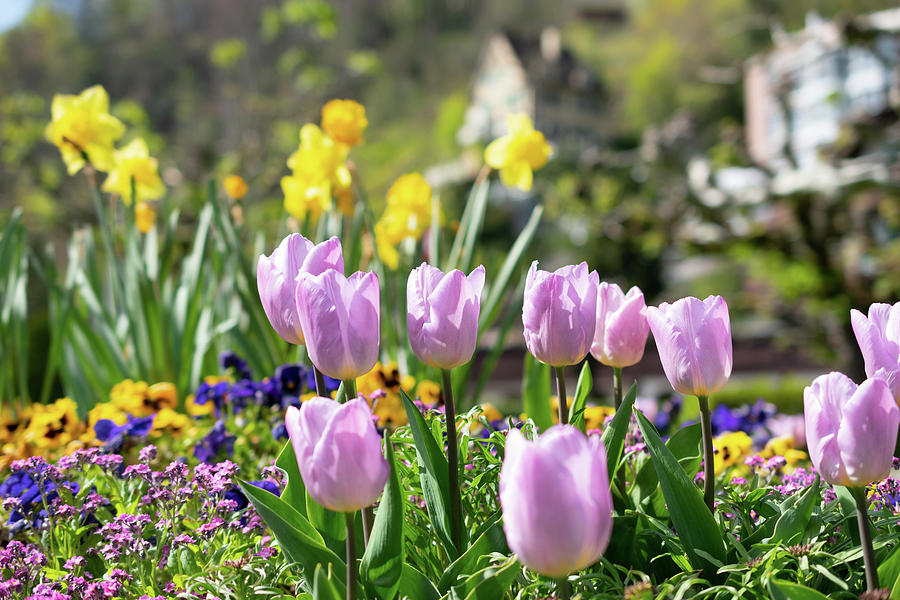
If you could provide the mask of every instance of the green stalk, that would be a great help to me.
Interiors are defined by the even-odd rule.
[[[623,395],[622,390],[622,367],[613,367],[613,377],[614,405],[616,410],[618,410],[622,402]]]
[[[356,600],[357,596],[357,578],[355,530],[355,512],[345,512],[346,526],[346,600]]]
[[[462,542],[462,528],[461,496],[459,484],[458,445],[455,417],[455,408],[452,389],[451,369],[441,369],[444,394],[447,436],[447,448],[449,476],[451,531],[452,542],[459,552],[463,553]]]
[[[879,582],[874,552],[870,525],[867,506],[867,501],[865,487],[852,487],[848,489],[856,502],[857,516],[860,538],[864,562],[867,586],[868,592],[873,592],[879,588]]]
[[[357,391],[356,382],[355,378],[351,378],[343,380],[344,397],[342,401],[348,401],[357,398]],[[323,389],[324,387],[324,380],[323,382]]]
[[[328,393],[326,389],[324,378],[323,374],[318,369],[314,364],[313,366],[314,375],[315,381],[316,395],[320,397],[328,397]]]
[[[562,577],[557,580],[557,586],[558,596],[560,600],[571,600],[571,587],[567,577]]]
[[[715,481],[714,464],[714,454],[709,405],[707,396],[698,396],[702,432],[703,450],[704,472],[704,501],[711,512],[714,511]]]
[[[563,425],[569,423],[566,389],[564,375],[564,366],[559,366],[554,369],[556,378],[558,403],[559,424]]]
[[[361,516],[363,535],[364,547],[367,547],[374,521],[374,512],[372,506],[368,506],[361,509]]]

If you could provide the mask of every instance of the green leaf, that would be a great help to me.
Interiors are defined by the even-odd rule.
[[[593,382],[592,375],[589,366],[588,361],[585,361],[581,370],[576,387],[573,405],[571,411],[570,424],[577,427],[583,432],[585,432],[584,412],[587,398],[592,388]]]
[[[368,543],[360,567],[361,576],[367,587],[373,589],[381,600],[392,600],[397,594],[405,560],[403,530],[404,518],[404,499],[400,484],[393,447],[389,436],[385,436],[387,459],[391,469],[390,476],[375,517]]]
[[[334,565],[336,575],[343,584],[344,561],[326,547],[321,536],[308,520],[285,501],[265,490],[256,487],[242,480],[238,480],[240,486],[261,517],[272,530],[281,548],[288,559],[300,565],[308,583],[312,581],[317,565]]]
[[[450,588],[458,583],[458,579],[462,576],[471,574],[478,570],[478,565],[481,558],[494,552],[504,553],[508,552],[505,536],[499,524],[501,516],[497,515],[486,529],[458,559],[448,566],[442,575],[438,583],[438,590],[443,593],[447,592]]]
[[[776,544],[781,543],[787,545],[793,543],[802,536],[810,520],[814,507],[818,504],[819,498],[820,479],[817,475],[815,480],[799,498],[793,506],[783,512],[776,522],[774,533],[768,543]]]
[[[772,578],[769,582],[768,588],[770,597],[774,600],[827,600],[827,596],[817,591],[797,583],[780,580]]]
[[[306,513],[310,521],[317,530],[320,531],[325,539],[340,541],[346,539],[346,523],[344,515],[325,508],[315,501],[306,490]]]
[[[495,600],[506,597],[507,592],[520,571],[519,563],[513,556],[498,565],[490,565],[480,570],[469,577],[461,584],[454,587],[451,593],[466,600]]]
[[[882,587],[892,589],[896,587],[896,583],[900,578],[900,546],[897,546],[888,556],[886,559],[882,560],[877,569],[879,582]]]
[[[280,497],[283,501],[287,503],[302,515],[306,516],[307,505],[306,502],[306,491],[291,442],[288,440],[276,459],[275,466],[283,472],[286,478],[286,485]]]
[[[699,469],[700,463],[700,442],[702,438],[702,430],[699,423],[682,427],[675,431],[665,444],[684,468],[689,478],[693,478]],[[639,469],[629,494],[636,505],[641,503],[658,489],[659,482],[652,461],[647,460]],[[663,514],[657,511],[656,515]]]
[[[327,573],[325,568],[321,565],[317,565],[314,573],[313,600],[343,600],[344,596],[335,581],[336,578],[330,568]],[[340,587],[345,588],[342,584]]]
[[[454,545],[450,533],[449,492],[449,469],[447,459],[430,430],[423,416],[402,388],[400,393],[409,422],[409,426],[414,439],[422,488],[429,517],[436,534],[453,560],[461,553]]]
[[[655,468],[673,525],[693,567],[704,570],[706,578],[713,578],[716,573],[715,565],[709,560],[701,557],[696,550],[700,550],[721,563],[725,563],[726,551],[722,534],[714,517],[704,502],[701,493],[688,476],[674,455],[662,442],[654,427],[639,410],[633,410]]]
[[[636,398],[636,383],[635,381],[623,399],[622,403],[601,437],[607,453],[609,480],[613,481],[622,453],[634,402]]]
[[[524,411],[528,417],[532,419],[541,432],[545,431],[551,427],[553,423],[550,401],[550,386],[551,372],[550,367],[536,360],[530,353],[525,353],[525,365],[522,391],[524,404]]]
[[[399,584],[399,593],[401,597],[417,600],[439,600],[441,596],[438,591],[426,576],[410,565],[403,563],[401,578]]]

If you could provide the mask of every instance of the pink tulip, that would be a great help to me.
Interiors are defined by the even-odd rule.
[[[828,483],[849,487],[859,487],[884,479],[890,472],[900,419],[900,411],[887,383],[880,379],[869,379],[858,386],[844,374],[834,372],[817,377],[804,391],[804,408],[807,443],[811,459],[816,469]]]
[[[587,355],[593,341],[596,321],[596,310],[599,279],[595,271],[588,272],[587,262],[563,267],[552,273],[537,269],[538,262],[533,261],[526,279],[523,310],[524,336],[528,350],[538,361],[556,367],[577,364]]]
[[[723,388],[730,377],[733,361],[730,323],[727,304],[721,296],[710,296],[702,301],[693,297],[682,298],[672,304],[664,303],[658,307],[648,307],[647,316],[666,376],[675,390],[684,395],[708,396]]]
[[[599,286],[597,305],[597,320],[591,353],[599,362],[608,366],[621,368],[637,364],[642,357],[649,332],[649,326],[646,315],[646,306],[643,294],[638,287],[631,287],[626,296],[619,286],[613,283],[601,282]]]
[[[424,263],[410,273],[407,286],[407,326],[411,348],[418,358],[428,365],[442,369],[449,369],[467,363],[474,353],[478,335],[478,324],[480,309],[480,297],[484,282],[484,266],[479,266],[467,277],[461,270],[454,270],[446,274],[436,267]]]
[[[333,269],[343,273],[344,267],[340,240],[335,237],[316,245],[298,233],[286,236],[270,256],[260,255],[257,267],[258,292],[265,312],[271,325],[282,339],[293,344],[303,345],[305,341],[297,312],[295,299],[296,279],[300,273],[319,274],[327,270]]]
[[[284,419],[303,481],[311,497],[321,505],[333,511],[350,512],[372,505],[382,493],[390,471],[389,466],[382,454],[382,440],[376,430],[370,409],[364,398],[358,398],[342,404],[328,398],[316,397],[303,402],[300,408],[289,407]]]
[[[900,399],[900,302],[893,305],[882,303],[874,303],[869,307],[868,316],[855,309],[851,310],[851,321],[853,330],[864,358],[867,377],[882,379],[887,382],[895,398]]]
[[[380,333],[380,297],[378,277],[373,273],[357,272],[348,278],[336,270],[329,270],[317,275],[301,274],[296,290],[296,305],[311,361],[319,371],[332,378],[346,380],[353,379],[369,372],[378,360]]]
[[[503,525],[509,547],[527,567],[550,577],[561,577],[589,566],[600,558],[607,547],[613,527],[612,504],[605,449],[599,436],[585,437],[576,427],[560,424],[551,428],[535,442],[530,442],[515,428],[507,436],[504,459],[499,478],[499,492],[503,515]]]

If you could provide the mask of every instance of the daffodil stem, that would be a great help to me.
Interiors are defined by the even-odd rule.
[[[557,585],[558,597],[562,600],[570,600],[571,596],[571,588],[567,577],[562,577],[557,580]]]
[[[865,487],[853,487],[848,489],[851,493],[856,503],[858,525],[866,575],[867,590],[871,592],[879,589],[879,583],[871,533]]]
[[[714,460],[714,454],[708,396],[698,396],[702,434],[703,448],[704,476],[704,501],[711,512],[714,511],[715,483]]]
[[[463,553],[462,542],[462,524],[461,501],[459,482],[458,447],[455,408],[452,389],[451,369],[441,369],[443,386],[447,435],[447,447],[450,501],[450,511],[451,541],[459,553]]]
[[[622,367],[613,367],[613,381],[614,403],[615,410],[618,410],[621,405],[623,396],[622,395]]]
[[[320,397],[328,397],[328,393],[325,386],[324,376],[318,368],[313,365],[314,376],[316,392],[316,395]]]
[[[555,370],[557,389],[558,406],[559,424],[563,425],[569,422],[566,390],[563,366],[557,366]]]
[[[356,600],[357,596],[357,575],[356,556],[355,525],[354,512],[345,512],[346,524],[346,600]]]

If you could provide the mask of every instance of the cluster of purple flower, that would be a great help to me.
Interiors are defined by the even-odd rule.
[[[727,432],[734,432],[741,431],[746,433],[757,442],[764,441],[770,437],[770,433],[767,429],[767,424],[777,413],[777,407],[759,398],[754,404],[733,408],[723,404],[719,404],[712,410],[710,422],[713,434],[718,435]]]

